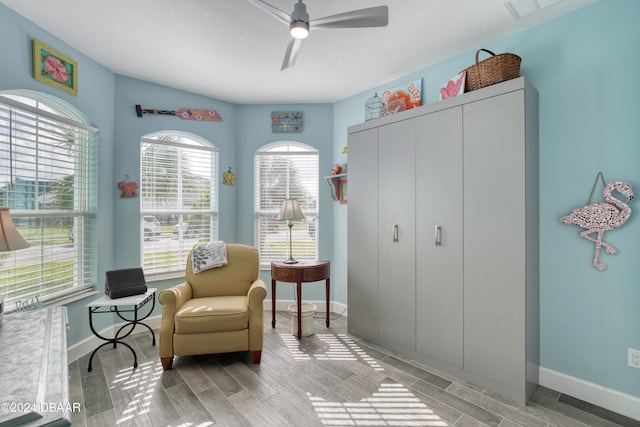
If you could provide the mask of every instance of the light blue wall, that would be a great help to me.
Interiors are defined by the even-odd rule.
[[[637,216],[640,193],[640,81],[634,74],[640,66],[640,2],[633,0],[601,0],[600,2],[562,18],[484,46],[495,52],[511,52],[523,57],[521,74],[527,77],[539,91],[540,137],[540,231],[541,363],[542,367],[635,396],[640,396],[640,370],[627,367],[627,348],[640,349],[640,283],[636,269],[640,250],[640,221]],[[595,245],[579,237],[580,227],[560,224],[559,217],[586,204],[598,170],[602,171],[607,181],[623,180],[631,183],[636,191],[636,200],[631,202],[632,217],[622,228],[605,233],[605,240],[619,249],[619,254],[609,255],[602,251],[601,261],[608,264],[608,270],[601,272],[591,266]],[[334,157],[341,162],[347,126],[363,121],[365,101],[378,87],[334,104]],[[390,85],[422,77],[427,102],[436,102],[439,85],[471,64],[475,55],[473,51],[405,77]],[[346,249],[343,238],[346,227],[346,210],[337,204],[334,208],[334,283],[346,283]],[[346,301],[346,286],[335,292],[336,297]],[[602,184],[595,200],[602,201]],[[500,187],[486,191],[500,191]]]
[[[111,190],[116,196],[114,200],[114,222],[117,228],[114,238],[115,258],[115,268],[123,268],[139,266],[141,262],[139,242],[140,230],[140,198],[119,198],[116,185],[127,174],[132,181],[140,182],[140,138],[145,135],[160,131],[179,131],[194,134],[208,141],[219,150],[219,168],[230,166],[237,171],[236,114],[236,105],[230,104],[171,88],[121,76],[116,76],[115,111],[114,171],[111,180]],[[218,198],[220,215],[219,238],[226,241],[236,241],[236,203],[237,193],[235,187],[220,185]],[[168,115],[144,115],[138,118],[134,109],[137,104],[147,109],[176,110],[181,108],[208,109],[217,110],[224,122],[203,122],[184,120]]]

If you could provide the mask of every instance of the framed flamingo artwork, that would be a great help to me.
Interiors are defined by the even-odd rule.
[[[68,93],[77,96],[78,89],[77,82],[77,63],[73,60],[35,39],[34,38],[32,43],[33,57],[33,75],[34,79]]]

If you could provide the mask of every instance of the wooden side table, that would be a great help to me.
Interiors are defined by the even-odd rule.
[[[289,264],[282,262],[271,262],[272,289],[272,327],[275,328],[276,296],[276,281],[295,283],[297,284],[297,314],[298,328],[297,338],[300,339],[302,332],[301,324],[302,298],[302,283],[326,280],[326,326],[330,327],[330,317],[329,313],[330,307],[330,261],[301,261],[294,264]]]

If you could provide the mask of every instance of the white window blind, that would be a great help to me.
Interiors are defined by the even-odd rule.
[[[272,261],[282,261],[288,258],[288,250],[289,236],[286,221],[278,221],[277,219],[283,200],[290,198],[297,199],[306,220],[295,221],[292,230],[292,256],[298,260],[316,260],[318,256],[318,201],[319,179],[319,160],[318,151],[301,144],[286,143],[270,146],[256,153],[255,158],[255,244],[259,248],[261,267],[267,269]]]
[[[169,273],[183,274],[188,254],[195,244],[218,239],[217,173],[218,169],[217,149],[193,138],[175,134],[163,134],[141,139],[141,202],[140,236],[143,265],[146,274]]]
[[[0,204],[9,208],[14,224],[31,247],[11,252],[1,252],[0,291],[5,297],[8,310],[28,304],[50,300],[92,287],[96,279],[96,231],[95,227],[97,176],[97,130],[78,121],[73,117],[58,115],[67,111],[51,102],[46,105],[40,101],[22,96],[6,95],[0,97]]]

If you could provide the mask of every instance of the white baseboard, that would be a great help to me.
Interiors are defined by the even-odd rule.
[[[635,396],[630,395],[573,377],[565,374],[541,367],[539,371],[539,381],[540,385],[601,407],[640,421],[640,398]]]
[[[93,335],[73,345],[68,348],[68,361],[72,362],[91,352],[98,346],[105,342]],[[347,317],[347,305],[337,302],[330,302],[330,312]],[[161,319],[161,315],[148,317],[144,322],[146,324],[154,330],[160,328]],[[118,329],[124,322],[111,326],[99,331],[100,335],[107,337],[113,337]],[[294,304],[294,300],[278,300],[276,303],[276,311],[288,311],[289,305]],[[326,301],[304,301],[316,304],[318,312],[325,313]],[[271,300],[264,300],[264,310],[271,310]],[[132,333],[149,332],[146,328],[139,326]]]

